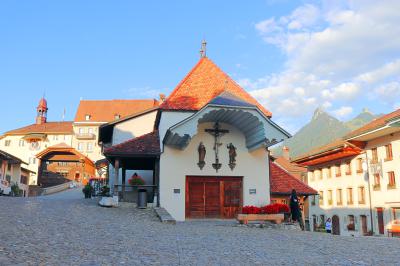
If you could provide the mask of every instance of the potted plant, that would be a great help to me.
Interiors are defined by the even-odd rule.
[[[237,218],[239,222],[247,224],[249,220],[250,221],[271,221],[277,223],[281,223],[284,219],[284,213],[287,213],[289,211],[289,207],[285,204],[275,203],[277,204],[271,204],[264,206],[260,207],[252,206],[244,206],[240,215],[239,213]]]
[[[100,193],[101,196],[109,197],[110,196],[109,192],[110,194],[110,188],[106,185],[102,187]]]
[[[89,184],[86,184],[82,190],[83,194],[84,192],[85,198],[91,198],[92,190],[93,190],[92,186],[88,183]]]
[[[128,183],[132,186],[138,186],[145,185],[145,181],[139,176],[135,173],[131,178],[131,179],[128,180]]]
[[[12,196],[17,197],[23,196],[22,195],[22,191],[19,187],[17,183],[14,183],[11,187],[11,192]]]

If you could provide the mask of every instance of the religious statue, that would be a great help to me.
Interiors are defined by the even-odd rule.
[[[206,132],[210,134],[214,137],[214,145],[213,149],[215,153],[215,163],[212,164],[212,167],[218,172],[222,165],[219,161],[219,148],[222,144],[220,141],[221,136],[227,133],[229,133],[229,130],[221,129],[218,122],[217,122],[213,125],[215,126],[211,129],[205,129],[205,133]]]
[[[232,171],[235,168],[236,164],[236,157],[237,155],[236,151],[236,147],[231,143],[227,145],[227,147],[229,155],[229,166],[231,169]]]
[[[203,143],[201,141],[198,147],[199,159],[198,166],[200,167],[201,171],[205,165],[205,161],[206,149]]]

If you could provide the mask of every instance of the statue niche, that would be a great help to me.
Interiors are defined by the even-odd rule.
[[[229,156],[229,166],[232,171],[235,167],[236,165],[236,158],[237,154],[236,151],[236,147],[231,143],[227,145],[228,152]]]
[[[204,142],[200,142],[199,146],[198,147],[199,160],[197,165],[198,165],[201,170],[202,170],[206,163],[205,164],[206,149],[203,143]]]

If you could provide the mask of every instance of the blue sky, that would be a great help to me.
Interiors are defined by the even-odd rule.
[[[0,133],[34,122],[36,104],[45,91],[49,106],[49,120],[60,120],[65,107],[67,120],[72,120],[80,99],[114,99],[158,97],[159,93],[169,93],[198,60],[201,40],[205,38],[208,43],[207,55],[252,94],[273,113],[276,121],[292,132],[308,121],[316,106],[322,106],[337,117],[344,120],[356,115],[364,105],[376,113],[389,112],[400,104],[400,41],[399,16],[392,10],[400,10],[392,3],[382,1],[377,8],[372,1],[336,1],[332,2],[318,1],[158,1],[0,1],[0,86],[4,115],[1,122]]]

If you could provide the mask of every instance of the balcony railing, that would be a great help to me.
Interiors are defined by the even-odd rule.
[[[92,133],[78,133],[75,135],[77,139],[82,140],[92,140],[96,138],[96,135]]]

